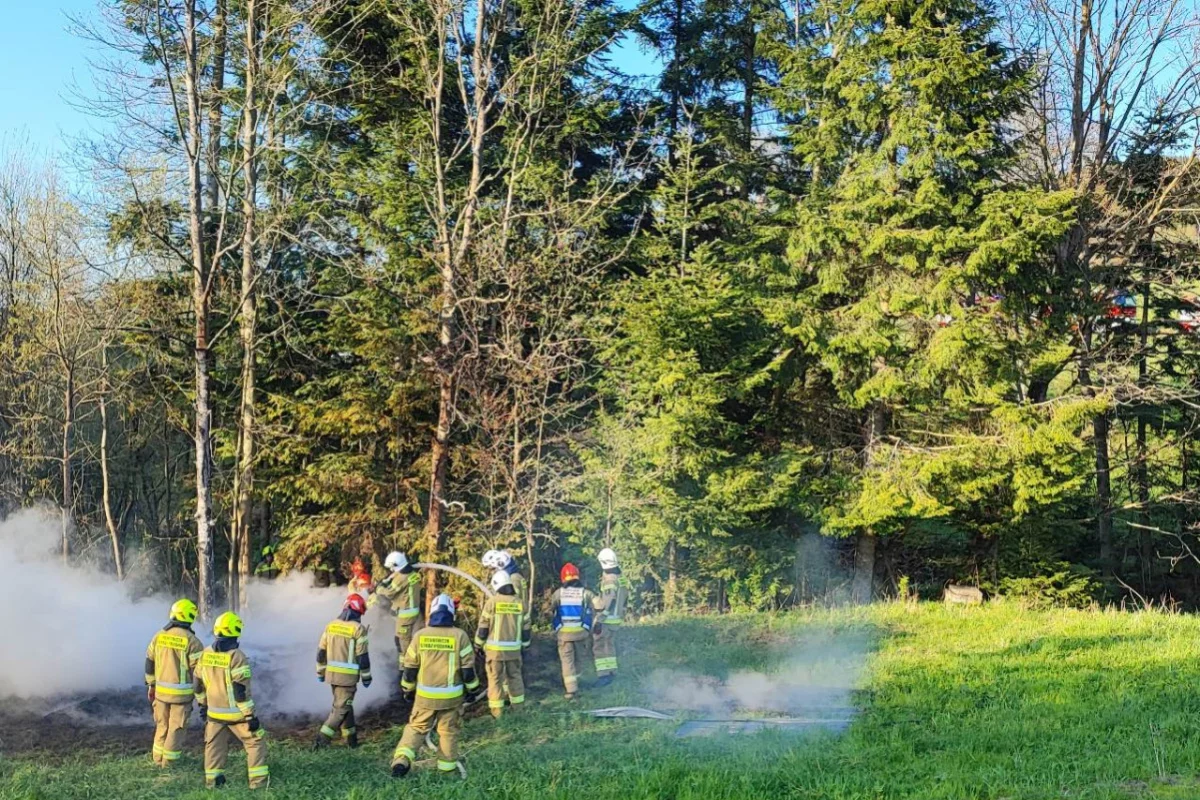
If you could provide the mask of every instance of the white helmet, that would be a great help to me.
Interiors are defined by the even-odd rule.
[[[453,617],[455,614],[455,608],[453,599],[449,594],[441,593],[434,601],[430,610],[431,614],[441,608],[448,610]]]
[[[386,568],[394,572],[400,571],[407,567],[409,563],[405,554],[399,551],[393,551],[387,555],[384,563]]]
[[[501,567],[500,558],[501,554],[499,550],[491,549],[484,554],[481,560],[483,566],[489,569],[498,569]]]
[[[598,554],[598,560],[602,569],[616,569],[619,565],[617,554],[610,548],[603,548]]]
[[[492,589],[497,592],[503,587],[512,585],[511,577],[505,570],[497,570],[493,575],[490,582]]]
[[[506,550],[502,550],[498,552],[497,569],[507,570],[514,562],[512,555]]]

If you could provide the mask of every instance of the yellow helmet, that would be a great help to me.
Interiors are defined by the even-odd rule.
[[[238,615],[232,612],[225,612],[216,619],[213,630],[215,635],[220,637],[237,638],[240,636],[243,630],[243,621]]]
[[[194,623],[198,615],[198,610],[196,604],[188,599],[179,599],[171,606],[169,617],[171,620],[187,624]]]

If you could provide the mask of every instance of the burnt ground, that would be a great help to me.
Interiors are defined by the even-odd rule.
[[[57,761],[82,759],[99,760],[108,757],[148,752],[153,733],[153,720],[143,689],[133,688],[123,691],[35,700],[4,698],[0,705],[0,756]],[[527,683],[534,694],[543,695],[560,691],[557,653],[553,639],[540,635],[535,640],[526,668]],[[274,740],[311,741],[322,722],[327,709],[315,709],[311,716],[273,714],[268,706],[259,714]],[[391,735],[390,729],[401,722],[401,705],[398,686],[391,701],[360,713],[357,721],[364,739]],[[203,726],[194,712],[187,730],[186,747],[197,751],[203,744]],[[468,712],[468,717],[487,714],[486,702],[478,702]]]

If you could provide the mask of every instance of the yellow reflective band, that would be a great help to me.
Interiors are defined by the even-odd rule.
[[[249,664],[247,664],[234,670],[230,673],[232,677],[236,679],[243,678],[247,679],[251,677],[251,669]]]
[[[177,636],[160,632],[156,638],[156,645],[162,647],[175,650],[187,650],[188,646],[188,640],[184,637]]]
[[[438,762],[438,770],[442,772],[448,772],[456,770],[458,767],[458,762],[453,762],[443,761],[439,759]]]
[[[458,697],[463,694],[463,687],[460,683],[459,685],[444,687],[431,687],[423,685],[417,685],[417,695],[429,699],[449,699]]]
[[[231,662],[231,653],[220,653],[210,651],[203,653],[200,666],[228,669]]]
[[[182,755],[182,751],[167,751],[163,750],[162,753],[162,757],[167,760],[179,760]]]
[[[225,771],[224,769],[213,769],[211,770],[205,770],[206,778],[215,778],[224,775]]]
[[[525,695],[520,696],[514,696],[510,697],[510,701],[512,705],[517,705],[525,703]]]
[[[459,654],[463,659],[468,659],[473,652],[473,647],[469,646],[462,649]]]
[[[419,649],[423,651],[455,652],[455,639],[452,637],[430,636],[419,635]]]
[[[504,704],[503,698],[498,700],[488,700],[488,707],[491,709],[499,708],[503,708]]]
[[[337,732],[332,728],[323,724],[320,729],[320,733],[324,735],[329,738],[333,738]]]
[[[348,737],[356,733],[356,728],[345,728],[341,729],[341,733],[343,737]]]
[[[619,617],[607,617],[607,615],[602,623],[606,626],[619,626],[623,624],[623,619]]]
[[[191,685],[187,685],[182,688],[177,688],[173,686],[158,684],[155,688],[156,694],[160,695],[182,697],[193,696],[194,690]]]
[[[261,777],[269,775],[269,767],[265,765],[263,766],[248,768],[248,774],[250,778]]]
[[[420,608],[404,608],[406,609],[401,609],[396,612],[396,616],[401,619],[409,619],[417,617],[420,612]]]
[[[521,649],[521,642],[495,641],[490,641],[485,644],[485,649],[498,652],[506,652],[517,651]]]
[[[415,759],[415,752],[410,748],[403,746],[398,746],[394,752],[393,757],[394,759],[405,758],[411,760]]]

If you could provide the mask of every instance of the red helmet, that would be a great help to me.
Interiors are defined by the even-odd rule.
[[[348,596],[345,602],[344,608],[349,609],[359,614],[364,614],[367,609],[366,602],[362,596],[356,592]]]
[[[560,572],[560,581],[565,583],[567,581],[571,579],[579,579],[580,575],[578,568],[573,563],[565,563]]]

